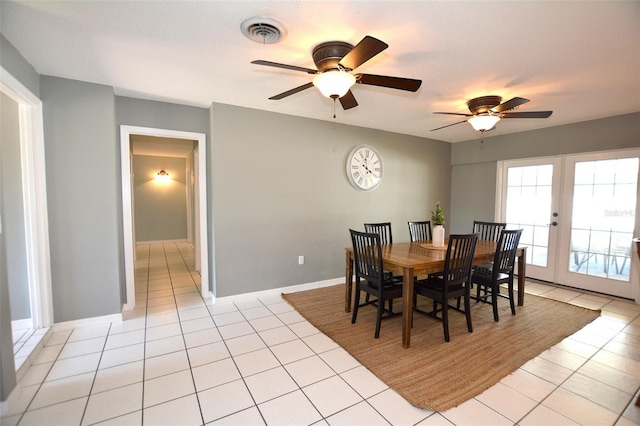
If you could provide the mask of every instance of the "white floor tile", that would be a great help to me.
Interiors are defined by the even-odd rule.
[[[288,364],[284,366],[289,373],[301,388],[335,375],[335,371],[328,366],[319,356],[311,356]]]
[[[281,327],[275,328],[259,332],[260,337],[262,338],[267,345],[271,346],[278,345],[278,344],[295,340],[298,340],[298,336],[287,326],[283,326]]]
[[[88,397],[84,397],[35,410],[31,410],[26,412],[20,422],[20,426],[38,426],[42,425],[53,426],[58,426],[79,425],[81,421]]]
[[[277,316],[273,315],[268,315],[270,316],[249,320],[249,322],[254,329],[259,332],[275,328],[281,327],[285,325]]]
[[[387,426],[390,424],[372,407],[367,402],[363,401],[333,415],[326,419],[330,426]]]
[[[173,352],[185,350],[184,336],[180,335],[171,337],[152,341],[148,341],[145,345],[145,358],[149,358],[154,357]]]
[[[100,369],[113,367],[114,366],[137,361],[143,360],[144,356],[145,346],[142,344],[135,345],[104,351],[100,363]]]
[[[249,426],[256,426],[265,425],[264,421],[257,407],[254,406],[219,419],[209,423],[210,425],[223,426],[236,426],[240,425]]]
[[[144,378],[147,380],[189,369],[190,368],[186,350],[174,352],[154,357],[145,359],[144,368]]]
[[[225,340],[225,344],[226,344],[229,351],[233,356],[239,355],[257,350],[266,348],[265,341],[257,334],[251,334],[247,335]]]
[[[69,342],[65,344],[59,355],[58,360],[94,353],[102,352],[105,346],[106,336],[101,336],[103,337],[91,338],[84,340]]]
[[[236,356],[234,360],[242,376],[245,377],[280,366],[280,363],[268,348],[255,351]]]
[[[213,328],[197,331],[190,333],[184,334],[184,340],[187,348],[191,348],[211,343],[214,343],[222,340],[222,336],[218,330],[219,329]]]
[[[295,341],[286,342],[275,346],[269,347],[282,364],[286,364],[315,355],[313,351],[305,344],[300,340],[293,340]]]
[[[537,402],[533,400],[505,385],[498,383],[476,397],[476,399],[494,410],[514,423],[516,423],[537,405]]]
[[[302,391],[298,390],[293,392],[271,400],[259,405],[259,409],[268,425],[310,425],[322,419],[320,414],[307,398]]]
[[[198,396],[204,420],[207,423],[245,410],[250,407],[254,406],[253,400],[247,388],[242,380],[236,380],[236,381],[212,388],[206,390],[198,393]]]
[[[171,425],[190,426],[196,426],[204,424],[201,414],[197,396],[195,394],[180,398],[151,407],[144,409],[144,426],[167,426]]]
[[[550,409],[563,415],[580,424],[603,424],[614,424],[619,415],[597,404],[564,389],[560,388],[550,395],[542,404]]]
[[[184,321],[186,320],[181,321],[182,332],[186,334],[188,333],[210,329],[215,327],[214,323],[211,317],[207,315],[207,317],[198,318]]]
[[[346,351],[341,347],[319,354],[319,355],[332,369],[338,373],[341,373],[361,365],[357,360]]]
[[[483,404],[476,399],[471,399],[458,406],[441,413],[441,415],[456,425],[474,424],[483,425],[491,425],[500,426],[498,425],[510,426],[514,424],[514,423],[496,411]]]
[[[193,379],[195,382],[195,387],[198,392],[227,383],[237,380],[241,378],[240,374],[234,362],[230,357],[222,360],[202,365],[192,369]]]
[[[105,348],[105,350],[108,350],[131,345],[143,343],[145,339],[145,329],[137,329],[139,330],[128,331],[116,334],[110,334],[107,338]]]
[[[136,362],[127,363],[114,366],[109,368],[99,369],[96,375],[92,390],[93,393],[97,393],[140,382],[143,380],[143,361],[134,361]]]
[[[38,391],[29,408],[32,409],[37,409],[86,396],[89,395],[93,382],[95,374],[92,372],[50,381],[44,382]]]
[[[136,383],[128,386],[121,387],[100,393],[92,393],[87,404],[86,411],[81,425],[90,425],[95,423],[124,415],[139,410],[142,402],[142,397],[143,383]]]
[[[256,403],[259,404],[281,396],[299,389],[297,385],[289,375],[285,369],[281,367],[277,367],[270,370],[255,374],[245,378],[245,382]]]
[[[190,363],[192,368],[205,364],[213,362],[230,357],[231,356],[224,342],[217,342],[209,344],[187,349]]]
[[[363,401],[363,398],[355,391],[339,376],[334,376],[303,388],[305,394],[323,417],[327,417],[358,403]]]
[[[146,408],[178,398],[180,398],[195,393],[195,390],[191,373],[189,370],[179,372],[144,381],[144,398],[143,407]]]
[[[368,370],[363,365],[349,370],[347,370],[339,375],[360,395],[364,398],[368,398],[389,388],[389,386],[381,380],[374,374]]]
[[[102,354],[100,353],[94,353],[56,361],[53,365],[45,381],[55,380],[75,375],[96,371]]]
[[[392,389],[388,389],[368,399],[368,403],[388,421],[393,425],[416,424],[428,417],[432,412],[424,410],[415,407],[410,404]]]

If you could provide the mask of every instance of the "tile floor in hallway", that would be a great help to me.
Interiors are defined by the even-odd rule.
[[[633,303],[527,281],[527,292],[603,311],[600,318],[529,362],[484,393],[444,413],[416,409],[359,364],[356,360],[307,322],[277,294],[259,297],[251,296],[209,304],[198,295],[199,277],[193,270],[193,252],[186,243],[143,244],[137,247],[136,282],[136,307],[122,322],[51,332],[6,406],[1,425],[191,425],[214,424],[241,425],[544,425],[640,425],[640,408],[633,405],[640,386],[640,306]]]

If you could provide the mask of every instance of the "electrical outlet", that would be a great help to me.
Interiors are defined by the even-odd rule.
[[[299,265],[303,265],[305,261],[304,256],[299,256],[298,259],[298,263]]]

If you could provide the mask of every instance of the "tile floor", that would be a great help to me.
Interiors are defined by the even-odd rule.
[[[640,306],[633,303],[531,282],[527,283],[527,292],[592,308],[602,309],[602,317],[532,360],[481,395],[445,412],[430,412],[413,407],[364,368],[356,360],[302,318],[279,295],[237,298],[212,305],[203,301],[198,292],[198,275],[192,271],[193,253],[186,244],[138,245],[136,272],[136,308],[123,322],[51,333],[6,405],[2,425],[200,425],[204,424],[273,425],[389,425],[640,425],[640,409],[633,404],[640,385]]]

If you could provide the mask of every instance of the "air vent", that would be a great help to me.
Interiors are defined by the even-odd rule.
[[[285,38],[288,33],[282,24],[275,20],[270,18],[255,17],[244,20],[241,25],[241,30],[244,35],[251,40],[261,44],[273,44],[277,43]]]

